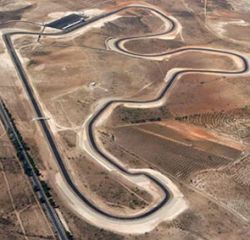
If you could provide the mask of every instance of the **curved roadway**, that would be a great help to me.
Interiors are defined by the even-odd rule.
[[[229,51],[212,49],[199,47],[193,48],[183,48],[159,54],[139,54],[129,51],[123,47],[123,42],[140,38],[146,38],[159,37],[168,34],[176,30],[176,22],[159,10],[153,7],[137,5],[139,6],[131,5],[96,17],[80,25],[83,27],[130,8],[142,8],[150,10],[169,23],[167,30],[161,33],[144,36],[128,38],[118,39],[114,41],[115,50],[121,53],[138,57],[154,57],[172,55],[187,51],[202,51],[226,55],[238,58],[242,64],[242,68],[237,71],[228,71],[193,69],[185,69],[176,71],[171,75],[163,89],[156,98],[147,101],[125,100],[112,100],[105,103],[86,121],[85,132],[90,150],[93,154],[103,162],[115,169],[121,174],[131,180],[136,179],[146,178],[153,182],[162,191],[164,198],[150,209],[139,214],[131,216],[119,216],[111,214],[95,205],[85,196],[81,193],[72,180],[68,172],[55,143],[55,141],[47,124],[46,121],[40,121],[41,126],[63,176],[72,192],[98,216],[102,216],[113,221],[117,221],[118,225],[122,223],[126,225],[126,221],[136,225],[136,221],[145,222],[147,218],[152,218],[156,226],[161,220],[159,216],[163,208],[167,211],[171,201],[175,201],[175,194],[171,186],[169,186],[170,180],[165,181],[164,178],[159,177],[160,174],[153,174],[157,172],[137,169],[131,171],[126,168],[117,161],[111,155],[106,153],[97,143],[94,130],[96,122],[102,118],[108,108],[116,104],[128,104],[136,106],[138,104],[148,107],[148,105],[161,101],[169,90],[174,82],[180,75],[188,73],[203,73],[235,75],[244,73],[249,70],[248,62],[244,57],[237,53]],[[20,31],[3,34],[3,38],[21,80],[29,97],[38,118],[45,117],[38,102],[37,101],[26,74],[14,48],[10,36],[23,34],[52,36],[68,34],[74,30],[73,28],[59,33],[47,33],[25,32]],[[177,206],[181,207],[179,213],[187,208],[183,198]],[[121,230],[106,226],[104,222],[102,227],[117,231]],[[178,192],[177,196],[182,198],[182,194],[176,189],[174,190]],[[93,219],[86,219],[95,224]],[[145,225],[145,232],[149,229]]]

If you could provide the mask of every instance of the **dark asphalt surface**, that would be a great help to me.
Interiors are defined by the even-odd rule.
[[[130,220],[141,219],[154,213],[169,201],[170,194],[164,185],[152,176],[146,173],[132,173],[115,162],[100,149],[96,143],[94,133],[94,123],[108,107],[114,103],[149,103],[157,101],[164,97],[168,92],[175,80],[180,74],[187,73],[207,73],[230,74],[238,74],[246,72],[249,68],[248,63],[244,57],[229,51],[208,49],[204,48],[184,48],[182,49],[176,50],[166,53],[151,55],[149,56],[160,56],[187,51],[205,51],[209,52],[229,54],[240,58],[244,66],[242,70],[233,72],[221,71],[197,70],[182,70],[177,73],[169,80],[164,88],[157,98],[146,101],[140,101],[126,100],[122,101],[118,100],[110,101],[94,114],[88,126],[88,137],[92,147],[98,154],[112,164],[122,172],[131,175],[144,175],[155,183],[164,193],[164,198],[156,206],[145,212],[135,216],[115,216],[99,208],[80,192],[72,180],[67,170],[50,131],[46,121],[40,121],[41,126],[56,160],[65,179],[73,192],[92,209],[98,213],[110,218],[120,220]],[[21,32],[8,33],[4,34],[3,37],[8,50],[14,64],[21,80],[29,97],[33,107],[36,113],[37,117],[45,117],[35,97],[31,86],[30,86],[28,78],[18,57],[11,41],[11,36],[21,34],[41,35],[40,33],[25,32]],[[77,28],[86,26],[101,19],[131,8],[137,8],[148,9],[156,12],[169,21],[171,25],[168,31],[153,35],[146,35],[149,36],[157,36],[169,33],[175,29],[175,24],[172,19],[166,16],[160,12],[150,7],[133,7],[125,7],[112,12],[95,17],[63,32],[50,34],[46,33],[41,34],[47,36],[63,35],[73,31]],[[136,39],[136,37],[132,38],[123,38],[116,42],[116,46],[121,52],[132,54],[135,56],[146,56],[144,55],[134,54],[125,50],[121,49],[119,45],[123,40]]]

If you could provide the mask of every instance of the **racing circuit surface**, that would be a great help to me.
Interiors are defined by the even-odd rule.
[[[125,48],[125,43],[131,40],[153,38],[172,38],[181,31],[181,27],[177,20],[168,16],[163,12],[153,6],[137,4],[124,7],[92,18],[78,25],[77,28],[82,28],[94,24],[120,12],[130,8],[146,9],[156,14],[159,18],[164,19],[166,30],[160,33],[150,34],[145,36],[129,37],[118,39],[109,39],[106,44],[112,50],[132,57],[148,59],[156,59],[179,54],[185,52],[205,52],[228,56],[239,62],[241,67],[237,71],[232,71],[209,69],[174,69],[168,73],[165,79],[166,84],[156,98],[145,101],[140,101],[132,99],[114,99],[102,102],[88,118],[84,125],[84,130],[81,137],[82,148],[98,163],[109,171],[113,171],[129,181],[143,189],[148,190],[147,184],[152,181],[159,189],[163,196],[161,200],[151,208],[139,214],[130,216],[114,215],[100,208],[84,195],[80,191],[74,183],[66,167],[58,149],[48,124],[45,120],[39,121],[51,150],[60,169],[65,184],[61,190],[65,192],[65,197],[69,199],[77,205],[82,207],[82,211],[77,213],[89,222],[103,228],[122,233],[143,233],[151,230],[163,221],[172,219],[184,211],[188,208],[188,204],[185,200],[185,197],[172,182],[169,178],[157,171],[150,169],[128,169],[117,159],[110,153],[105,150],[99,145],[95,134],[95,130],[112,112],[115,106],[122,105],[132,108],[146,108],[160,106],[164,103],[164,100],[170,91],[173,84],[181,75],[192,73],[203,73],[215,75],[243,75],[249,72],[249,65],[248,60],[244,56],[237,52],[210,48],[196,47],[187,47],[161,53],[157,54],[141,54],[130,51]],[[5,43],[21,80],[31,102],[37,117],[42,118],[45,116],[36,97],[20,60],[12,44],[11,37],[15,35],[38,35],[51,36],[68,35],[76,29],[73,25],[64,31],[55,33],[40,33],[23,31],[5,33],[3,36]]]

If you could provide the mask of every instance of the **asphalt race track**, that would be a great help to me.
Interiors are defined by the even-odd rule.
[[[82,28],[86,26],[130,8],[143,8],[154,12],[163,18],[168,22],[169,28],[164,32],[145,36],[117,39],[115,42],[114,47],[119,53],[129,55],[133,57],[141,57],[146,58],[151,57],[166,56],[186,52],[206,52],[210,53],[221,54],[238,58],[242,64],[242,68],[237,71],[227,71],[195,69],[183,69],[176,72],[169,78],[164,87],[157,97],[146,101],[126,100],[119,100],[115,99],[107,102],[100,107],[92,116],[89,120],[86,127],[87,131],[87,136],[89,144],[94,152],[96,156],[98,156],[118,170],[122,175],[131,176],[143,176],[149,179],[159,187],[164,195],[164,196],[159,203],[146,211],[137,215],[129,216],[115,216],[93,204],[91,200],[81,193],[74,183],[67,169],[56,145],[55,140],[46,121],[42,120],[39,123],[43,131],[52,152],[63,176],[70,188],[72,192],[95,212],[108,218],[115,220],[124,221],[124,225],[128,221],[142,220],[153,214],[157,217],[157,213],[174,198],[171,189],[166,186],[161,180],[148,172],[138,170],[137,172],[128,170],[108,155],[103,150],[97,143],[95,136],[95,124],[112,104],[134,104],[136,107],[137,103],[146,107],[150,104],[156,103],[163,99],[167,95],[176,79],[181,75],[189,73],[224,74],[222,75],[238,75],[243,74],[249,71],[249,67],[247,59],[238,53],[232,51],[198,47],[192,47],[182,48],[163,53],[155,54],[139,54],[129,51],[122,46],[122,42],[142,38],[150,38],[168,34],[176,30],[176,22],[174,20],[155,8],[146,6],[134,6],[132,5],[95,17],[77,26]],[[40,118],[45,117],[31,87],[29,80],[13,46],[11,39],[12,36],[17,35],[37,35],[52,36],[69,34],[76,29],[73,25],[71,28],[59,33],[41,33],[21,31],[15,32],[11,32],[3,34],[3,38],[9,53],[15,66],[17,72],[29,97],[37,117]]]

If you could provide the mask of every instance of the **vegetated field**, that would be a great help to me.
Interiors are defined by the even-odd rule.
[[[178,121],[187,122],[200,126],[225,134],[230,135],[235,138],[250,143],[250,120],[249,122],[250,114],[250,105],[243,106],[244,107],[227,111],[213,112],[202,113],[177,117]]]
[[[129,154],[137,158],[137,161],[145,161],[147,166],[156,168],[163,172],[186,180],[192,173],[206,169],[216,169],[223,165],[227,165],[234,160],[240,157],[241,153],[244,149],[243,145],[239,144],[235,141],[231,141],[225,138],[212,134],[204,129],[185,124],[180,124],[174,121],[159,122],[142,124],[128,125],[117,127],[113,130],[113,138],[102,138],[111,144],[108,149],[111,152],[115,152],[118,154],[119,158],[126,159],[128,153]],[[125,149],[127,154],[123,154]],[[115,150],[113,150],[113,145]]]
[[[15,155],[15,151],[1,125],[0,123],[0,134],[1,138],[0,153],[0,167],[1,171],[0,178],[1,178],[0,185],[1,190],[0,199],[0,206],[1,210],[0,217],[0,238],[6,240],[13,239],[55,239],[54,234],[49,223],[33,193],[33,190],[18,160]]]
[[[234,210],[239,213],[242,217],[246,219],[250,219],[250,213],[249,209],[250,205],[249,199],[250,189],[250,183],[249,179],[250,175],[249,173],[250,165],[250,158],[246,156],[246,158],[239,162],[232,164],[221,169],[216,171],[206,171],[198,173],[193,175],[192,180],[192,186],[203,191],[208,193],[216,199]],[[224,186],[222,188],[218,188],[219,184]]]

